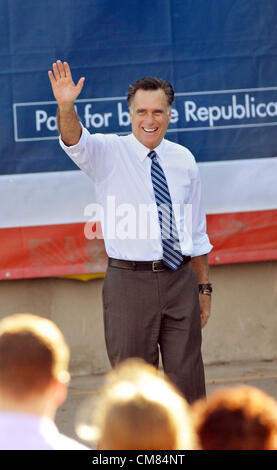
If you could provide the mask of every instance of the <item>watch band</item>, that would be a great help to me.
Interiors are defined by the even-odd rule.
[[[212,284],[210,283],[199,283],[198,285],[199,289],[199,293],[207,295],[211,295],[212,291],[213,291],[212,286]]]

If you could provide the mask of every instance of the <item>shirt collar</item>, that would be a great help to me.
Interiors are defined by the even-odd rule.
[[[135,150],[138,157],[141,162],[145,160],[150,151],[151,150],[146,147],[140,142],[138,140],[134,135],[132,132],[129,136],[129,137],[132,141]],[[159,158],[163,159],[164,153],[165,142],[164,138],[161,142],[154,150],[157,154]]]

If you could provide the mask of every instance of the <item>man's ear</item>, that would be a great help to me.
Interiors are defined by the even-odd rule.
[[[56,379],[53,379],[50,385],[49,384],[48,392],[51,398],[52,402],[54,402],[55,406],[58,407],[66,400],[67,396],[67,384],[63,383]]]

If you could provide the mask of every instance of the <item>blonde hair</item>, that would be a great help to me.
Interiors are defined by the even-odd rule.
[[[107,385],[103,394],[98,401],[93,418],[95,436],[98,440],[99,448],[107,450],[163,450],[191,449],[194,445],[194,435],[192,430],[188,404],[166,377],[161,377],[155,368],[138,359],[130,359],[123,362],[107,375]]]
[[[43,392],[53,379],[66,383],[69,379],[68,368],[70,354],[69,349],[61,332],[55,324],[50,320],[28,313],[22,313],[9,316],[0,321],[0,386],[1,390],[9,392],[15,396],[20,397],[33,393]]]

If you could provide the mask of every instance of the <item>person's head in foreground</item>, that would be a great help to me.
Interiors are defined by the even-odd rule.
[[[20,412],[46,416],[53,419],[57,408],[66,398],[66,392],[69,379],[68,367],[69,361],[69,349],[61,332],[52,321],[32,314],[15,314],[7,317],[0,321],[0,412]]]
[[[211,394],[208,398],[197,401],[192,407],[196,432],[199,440],[200,447],[204,450],[269,450],[276,449],[277,423],[277,405],[274,399],[258,389],[248,386],[237,386],[220,389]]]
[[[168,380],[160,376],[157,370],[143,361],[135,359],[130,359],[121,363],[107,375],[107,382],[104,392],[96,405],[95,414],[93,415],[94,437],[98,442],[98,448],[102,450],[165,450],[192,449],[194,445],[194,434],[192,430],[188,405],[182,397]],[[79,425],[79,436],[84,439],[84,429]]]

